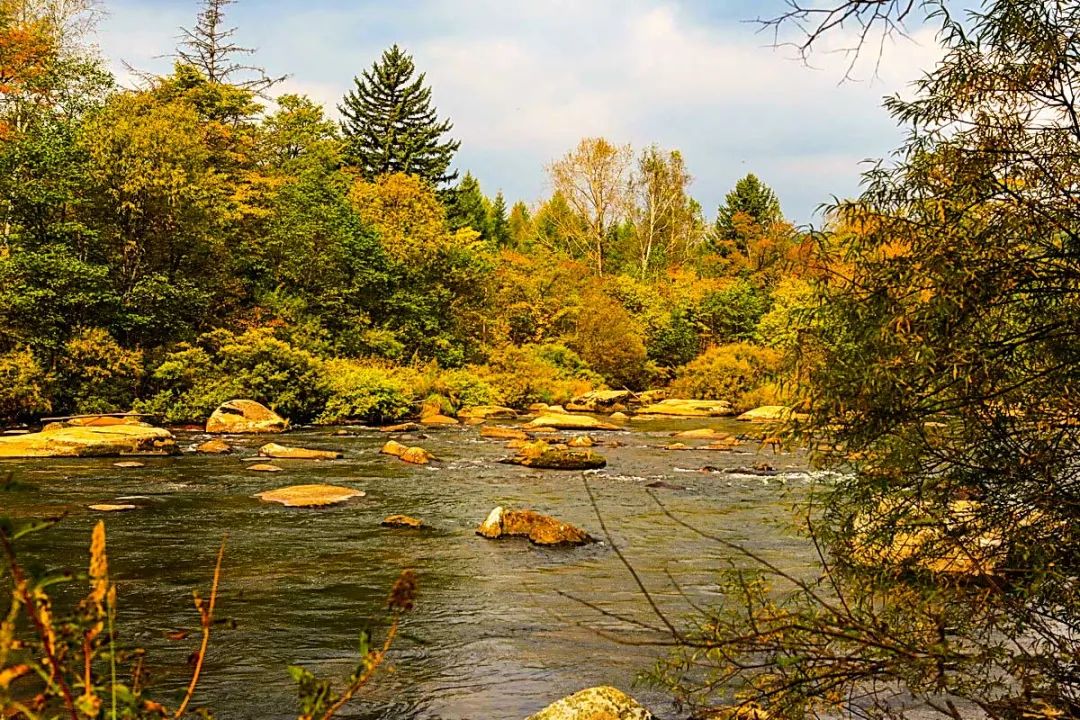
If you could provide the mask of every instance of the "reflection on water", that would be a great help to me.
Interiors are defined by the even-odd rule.
[[[26,543],[24,555],[47,565],[83,566],[91,526],[100,516],[86,509],[89,504],[122,500],[140,506],[137,511],[107,517],[111,566],[120,591],[122,641],[147,647],[157,695],[179,697],[188,679],[186,660],[196,640],[170,641],[167,632],[198,626],[191,590],[207,592],[215,555],[223,534],[229,533],[217,614],[229,621],[216,627],[195,706],[206,705],[220,718],[294,718],[296,705],[286,666],[299,663],[320,675],[347,676],[356,660],[356,638],[362,627],[382,621],[386,592],[403,567],[419,573],[421,598],[392,654],[392,672],[382,674],[342,715],[357,718],[523,718],[559,697],[590,685],[611,684],[629,690],[663,717],[672,714],[663,693],[631,686],[636,675],[657,659],[661,649],[617,644],[596,630],[634,640],[648,639],[646,631],[622,626],[575,601],[576,597],[648,623],[655,622],[633,581],[607,543],[572,549],[541,549],[517,539],[492,543],[473,532],[493,506],[529,507],[602,534],[580,474],[530,470],[496,462],[509,453],[498,441],[481,440],[475,428],[437,429],[417,442],[442,459],[430,467],[414,467],[376,452],[386,436],[362,429],[352,437],[336,437],[330,427],[295,431],[278,442],[345,451],[346,459],[332,462],[274,460],[287,471],[271,475],[247,472],[243,460],[268,438],[234,438],[242,454],[147,459],[145,469],[119,470],[108,460],[48,460],[0,462],[0,471],[14,470],[24,488],[0,495],[3,514],[24,517],[68,514],[64,523]],[[802,457],[748,449],[741,453],[664,450],[673,430],[711,425],[739,433],[750,428],[731,422],[681,420],[640,422],[631,433],[600,433],[625,445],[598,448],[609,460],[608,470],[586,475],[612,536],[665,608],[678,618],[690,610],[668,575],[693,602],[716,602],[715,577],[733,553],[670,522],[648,493],[656,493],[671,510],[701,530],[749,545],[783,567],[798,571],[814,562],[808,548],[790,527],[790,506],[809,481]],[[301,511],[261,503],[251,495],[274,487],[311,482],[342,484],[364,490],[368,496],[334,508]],[[776,477],[697,472],[698,467],[746,467],[764,460],[783,472]],[[380,519],[394,512],[419,517],[435,527],[428,532],[381,528]],[[658,481],[684,489],[645,488]],[[201,436],[183,436],[186,445]]]

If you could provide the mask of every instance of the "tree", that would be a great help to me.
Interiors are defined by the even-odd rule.
[[[921,7],[938,26],[945,57],[917,83],[914,99],[889,98],[885,105],[910,133],[894,164],[881,164],[866,175],[862,197],[833,209],[851,233],[823,246],[833,271],[800,340],[810,439],[828,442],[823,458],[843,471],[815,496],[812,531],[824,563],[820,577],[803,580],[773,565],[762,568],[768,580],[737,576],[723,588],[734,600],[708,614],[660,674],[686,698],[709,705],[719,687],[775,717],[985,717],[995,719],[1077,717],[1080,713],[1076,628],[1080,626],[1080,504],[1076,469],[1080,458],[1080,347],[1080,212],[1073,183],[1080,172],[1080,133],[1074,88],[1080,85],[1080,12],[1075,4],[1025,0],[989,0],[955,18],[943,2],[892,3],[854,0],[791,10],[816,38],[841,19],[889,29],[901,14]]]
[[[633,180],[634,201],[631,205],[631,236],[638,273],[643,278],[649,277],[654,270],[677,258],[685,257],[698,241],[700,226],[696,212],[696,205],[686,192],[691,179],[680,152],[674,151],[665,154],[655,145],[643,151],[638,160],[637,172]]]
[[[425,86],[425,73],[416,74],[412,57],[396,45],[383,52],[380,60],[354,80],[354,89],[349,91],[338,108],[344,118],[342,128],[347,141],[346,159],[370,180],[385,174],[399,173],[414,174],[435,185],[451,182],[457,177],[457,172],[450,172],[449,167],[460,142],[443,138],[453,127],[449,120],[439,120],[436,109],[431,104],[431,89]]]
[[[715,231],[721,239],[734,239],[742,235],[739,224],[749,222],[765,228],[782,219],[782,215],[779,202],[774,192],[751,172],[738,181],[732,191],[727,194],[724,203],[718,209]]]
[[[490,203],[484,195],[477,180],[469,171],[464,176],[454,188],[447,192],[445,201],[447,222],[452,229],[472,228],[484,239],[490,239],[491,232],[489,215],[490,211]]]
[[[599,276],[604,276],[606,259],[611,241],[611,233],[626,214],[629,195],[632,154],[630,146],[617,146],[602,138],[587,138],[580,141],[577,148],[549,166],[548,170],[556,195],[560,196],[570,210],[569,214],[561,213],[554,217],[558,239],[571,253],[588,259]]]
[[[239,63],[237,56],[254,54],[255,49],[238,45],[234,39],[237,27],[225,27],[225,11],[228,6],[234,4],[237,0],[202,0],[202,8],[198,14],[194,28],[181,28],[181,44],[176,53],[178,60],[199,70],[210,83],[232,84],[260,94],[285,78],[270,78],[263,68]],[[254,73],[254,78],[240,79],[236,76]]]
[[[528,208],[524,202],[518,201],[511,207],[508,223],[508,232],[510,243],[516,248],[521,248],[525,246],[529,240],[532,227],[532,219]]]
[[[489,217],[490,239],[497,247],[507,247],[511,242],[510,222],[507,216],[507,205],[503,192],[498,191],[490,207]]]

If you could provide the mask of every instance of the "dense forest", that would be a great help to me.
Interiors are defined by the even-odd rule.
[[[801,231],[785,220],[777,196],[753,174],[741,179],[714,214],[693,199],[687,163],[677,150],[586,137],[547,167],[552,194],[532,203],[487,192],[453,160],[459,145],[407,50],[393,45],[361,72],[335,112],[306,98],[275,94],[276,77],[247,65],[222,12],[229,0],[206,0],[166,76],[143,75],[138,89],[121,89],[85,45],[93,1],[0,0],[0,415],[6,421],[134,408],[174,423],[202,422],[221,401],[242,396],[263,401],[297,423],[394,420],[425,409],[451,412],[467,404],[561,402],[592,388],[667,388],[675,396],[793,406],[773,438],[835,472],[816,475],[799,521],[820,562],[810,580],[723,536],[706,534],[656,500],[674,527],[710,539],[736,559],[689,623],[665,616],[650,597],[664,654],[651,678],[703,718],[1080,718],[1080,184],[1080,3],[1037,0],[844,0],[786,3],[767,27],[799,32],[795,47],[808,56],[839,31],[855,29],[853,54],[875,51],[913,22],[933,27],[943,56],[903,97],[886,98],[885,107],[907,134],[900,149],[865,173],[861,197],[829,207],[823,231]]]
[[[769,403],[780,393],[774,379],[791,338],[786,317],[809,296],[809,240],[785,220],[773,191],[751,174],[738,183],[713,218],[690,196],[691,178],[680,152],[653,146],[638,150],[601,138],[586,138],[547,168],[553,193],[533,204],[487,193],[470,173],[452,170],[457,143],[450,120],[439,116],[425,78],[406,51],[394,45],[359,75],[335,113],[303,96],[274,95],[275,79],[242,64],[220,2],[209,3],[183,38],[171,75],[143,77],[138,89],[119,88],[99,58],[84,50],[87,5],[64,4],[65,18],[19,16],[35,3],[7,1],[0,40],[3,70],[0,211],[0,416],[12,422],[48,415],[141,409],[174,423],[201,422],[221,401],[240,396],[265,402],[296,422],[397,419],[427,402],[452,410],[460,404],[558,402],[599,386],[639,390],[671,384],[685,397],[734,399],[740,408]]]

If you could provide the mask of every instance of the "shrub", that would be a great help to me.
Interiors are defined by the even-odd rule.
[[[359,420],[369,422],[383,422],[400,420],[410,414],[416,401],[415,389],[419,386],[419,376],[411,371],[403,369],[395,369],[349,360],[338,359],[325,362],[324,367],[329,395],[324,408],[316,421],[325,424],[333,424],[351,420]]]
[[[512,407],[523,408],[535,402],[554,403],[564,403],[579,395],[603,386],[602,378],[590,370],[585,362],[573,351],[559,344],[531,345],[518,347],[510,345],[492,353],[488,365],[481,369],[482,376],[492,387],[499,402]]]
[[[678,371],[677,376],[671,387],[672,392],[679,396],[699,399],[728,400],[739,410],[749,409],[760,404],[774,404],[779,397],[775,387],[770,381],[779,368],[781,356],[777,351],[748,343],[735,343],[711,348]],[[765,403],[759,402],[763,397],[773,401]]]
[[[647,345],[648,357],[660,367],[671,368],[686,364],[696,357],[700,349],[700,339],[697,328],[688,316],[687,311],[679,310],[671,313],[664,319],[663,323],[652,332]]]
[[[443,412],[455,413],[463,407],[494,404],[500,401],[498,394],[491,384],[474,369],[440,370],[436,368],[428,372],[425,393],[428,402],[437,403]]]
[[[53,410],[49,392],[49,378],[37,362],[28,348],[0,354],[0,421],[16,421],[41,415]]]
[[[572,344],[584,360],[612,386],[640,389],[651,379],[652,375],[644,342],[644,329],[619,302],[599,292],[591,292],[584,298]]]
[[[201,422],[222,402],[237,397],[251,399],[263,403],[295,422],[308,422],[322,412],[329,394],[322,364],[314,355],[275,337],[269,328],[260,328],[237,335],[223,329],[202,335],[194,345],[183,344],[154,371],[153,379],[159,390],[142,408],[159,413],[169,422]]]
[[[122,348],[106,330],[99,328],[89,328],[78,331],[66,344],[58,364],[64,406],[78,413],[98,413],[124,411],[130,409],[136,398],[144,373],[142,351]]]

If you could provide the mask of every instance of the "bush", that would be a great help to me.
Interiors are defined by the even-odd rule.
[[[223,329],[202,335],[194,345],[183,344],[154,371],[153,380],[159,391],[141,408],[162,414],[167,422],[202,422],[224,401],[235,398],[247,398],[263,403],[294,422],[308,422],[323,412],[329,394],[322,364],[314,355],[275,337],[271,329],[260,328],[237,335]]]
[[[128,350],[120,346],[106,330],[99,328],[87,328],[77,332],[64,346],[64,353],[58,362],[63,406],[77,413],[103,413],[125,411],[131,408],[137,396],[144,373],[143,353],[138,350]]]
[[[652,332],[648,342],[647,349],[649,359],[664,368],[671,368],[686,364],[696,357],[700,349],[700,339],[697,328],[685,311],[679,310],[669,314],[662,324]]]
[[[419,376],[407,370],[366,364],[357,361],[340,359],[325,362],[324,367],[329,393],[325,406],[317,421],[324,424],[332,424],[355,420],[378,423],[401,420],[410,414],[416,402],[415,388],[419,385]]]
[[[489,363],[481,371],[483,377],[493,389],[498,402],[513,407],[522,408],[537,402],[564,404],[576,396],[603,386],[603,381],[576,353],[562,345],[555,344],[535,345],[531,344],[519,347],[510,345],[492,353]]]
[[[434,368],[428,372],[425,378],[426,384],[424,390],[425,402],[439,407],[441,412],[454,414],[461,408],[471,406],[495,404],[499,402],[498,392],[474,369],[441,370]]]
[[[735,343],[711,348],[678,371],[676,379],[671,386],[672,393],[681,397],[714,400],[729,400],[740,411],[763,404],[775,404],[780,399],[776,387],[770,382],[772,377],[779,369],[781,356],[777,351],[748,343]]]
[[[49,392],[49,378],[37,362],[28,348],[0,354],[0,421],[17,421],[42,415],[53,410]]]
[[[619,302],[599,292],[591,292],[584,298],[572,344],[584,360],[612,386],[640,389],[646,385],[654,374],[649,364],[645,346],[643,328]]]

